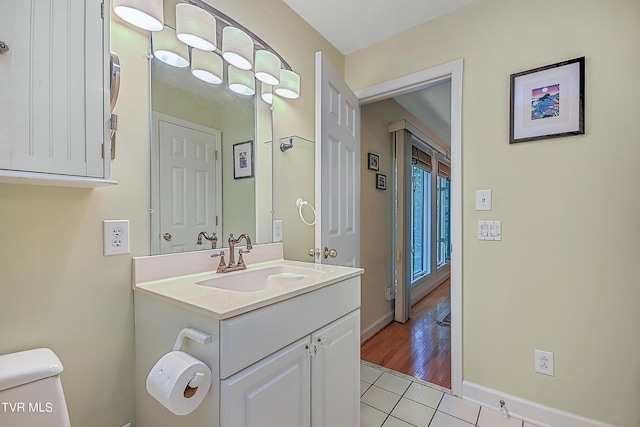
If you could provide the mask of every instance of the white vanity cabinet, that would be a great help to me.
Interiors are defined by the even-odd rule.
[[[288,261],[280,258],[282,243],[255,246],[251,253],[257,257],[262,252],[276,258],[251,265],[244,271],[222,275],[210,271],[211,259],[208,253],[193,253],[134,258],[135,347],[136,351],[136,426],[141,427],[172,427],[178,425],[218,427],[358,427],[360,423],[360,295],[362,269]],[[188,339],[182,349],[207,364],[212,370],[211,387],[200,406],[193,412],[183,416],[174,415],[154,399],[146,390],[146,378],[153,365],[173,347],[176,337],[183,328],[194,328],[211,336],[211,342],[205,345]],[[239,286],[247,280],[266,280],[264,288],[249,291]],[[208,267],[209,271],[193,272],[193,265]],[[227,281],[225,286],[209,286],[220,281]],[[276,273],[289,269],[300,274]],[[275,275],[260,279],[269,271]]]
[[[103,4],[103,0],[21,1],[3,1],[0,17],[0,39],[10,50],[0,55],[0,182],[38,183],[52,185],[96,186],[116,183],[110,180],[109,103],[109,3]]]
[[[359,323],[360,311],[356,310],[323,328],[293,343],[270,356],[221,382],[221,427],[262,427],[267,426],[290,427],[302,427],[359,426],[359,388]]]

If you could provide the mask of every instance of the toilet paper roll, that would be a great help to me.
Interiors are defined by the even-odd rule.
[[[161,357],[148,374],[146,384],[147,392],[157,400],[170,411],[177,415],[185,415],[190,413],[198,407],[206,395],[211,385],[211,371],[208,366],[201,361],[182,351],[173,351]],[[188,387],[189,383],[193,380],[192,386],[197,383],[196,387]]]

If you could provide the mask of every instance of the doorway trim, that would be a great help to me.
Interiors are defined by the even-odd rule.
[[[356,91],[355,94],[363,105],[386,99],[425,88],[446,79],[451,79],[451,230],[451,371],[452,378],[451,385],[452,393],[457,396],[462,396],[462,208],[462,155],[461,151],[462,139],[462,94],[463,60],[459,59],[454,61]]]

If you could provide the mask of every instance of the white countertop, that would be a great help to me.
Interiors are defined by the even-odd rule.
[[[355,268],[284,260],[280,259],[250,264],[246,270],[228,273],[204,272],[142,282],[133,284],[134,291],[151,295],[182,305],[200,310],[205,310],[207,314],[220,320],[235,316],[321,288],[352,277],[360,276],[364,270],[359,268]],[[322,271],[322,274],[308,276],[301,280],[270,286],[265,289],[251,292],[243,292],[228,290],[198,284],[196,283],[216,277],[242,274],[245,272],[279,265],[298,267]]]

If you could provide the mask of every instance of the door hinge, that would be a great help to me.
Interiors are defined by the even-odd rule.
[[[218,160],[218,152],[216,149],[215,154],[215,160]]]
[[[104,21],[104,2],[102,2],[101,5],[101,17]]]
[[[218,226],[219,224],[219,218],[216,214],[215,221],[215,225]]]
[[[310,356],[313,356],[317,354],[318,350],[318,345],[314,343],[310,343],[312,344],[307,344],[305,347],[309,353]]]

